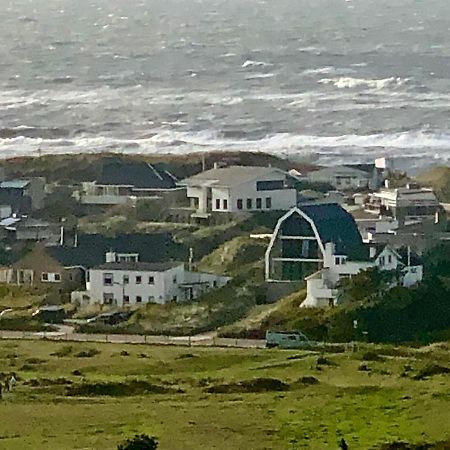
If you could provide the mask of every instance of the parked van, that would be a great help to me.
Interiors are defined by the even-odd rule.
[[[292,349],[311,348],[314,343],[308,339],[306,335],[298,331],[281,331],[277,332],[271,331],[266,331],[266,348],[279,348]]]

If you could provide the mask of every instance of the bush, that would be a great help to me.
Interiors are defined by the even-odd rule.
[[[421,369],[418,373],[418,374],[413,377],[416,380],[422,380],[429,377],[436,375],[445,374],[450,374],[450,368],[443,366],[441,366],[434,364],[430,365],[428,365]]]
[[[55,352],[51,353],[51,356],[60,357],[65,357],[70,356],[73,350],[73,347],[70,345],[65,345]]]
[[[206,389],[206,392],[211,393],[225,394],[230,393],[252,393],[276,391],[285,391],[289,389],[289,385],[277,379],[269,378],[257,378],[252,380],[247,380],[235,383],[223,384],[210,387]]]
[[[299,384],[310,385],[314,385],[319,384],[319,380],[316,378],[312,376],[304,376],[300,378],[297,383]]]
[[[368,351],[362,355],[362,360],[365,361],[384,361],[384,358],[375,352],[371,351]]]
[[[119,445],[117,450],[155,450],[159,447],[156,438],[152,437],[142,434],[143,435],[137,435],[130,439]]]
[[[176,390],[162,386],[152,384],[142,380],[133,380],[128,382],[108,382],[86,383],[77,384],[69,387],[66,392],[66,396],[128,396],[148,394],[158,394],[179,393],[183,392],[180,390]]]
[[[100,351],[94,348],[90,348],[92,349],[89,349],[81,351],[75,355],[75,357],[82,358],[89,358],[97,355],[100,354]]]

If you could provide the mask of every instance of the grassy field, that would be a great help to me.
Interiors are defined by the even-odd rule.
[[[370,449],[395,440],[414,442],[433,442],[450,438],[450,374],[436,374],[450,365],[449,346],[442,344],[419,349],[384,347],[365,347],[351,353],[326,353],[274,350],[214,349],[129,345],[12,341],[0,341],[0,354],[3,373],[16,372],[20,380],[12,393],[6,392],[0,402],[0,448],[15,450],[116,449],[118,443],[139,432],[157,436],[162,450],[263,449],[338,449],[337,441],[344,436],[351,449]]]

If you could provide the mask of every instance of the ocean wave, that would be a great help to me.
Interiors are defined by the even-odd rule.
[[[256,67],[269,67],[273,65],[273,64],[260,61],[246,60],[242,65],[241,67],[243,68]]]
[[[208,130],[197,132],[189,132],[166,129],[159,129],[139,139],[121,139],[103,136],[92,137],[84,135],[67,139],[48,139],[24,137],[4,138],[0,140],[0,157],[36,155],[41,148],[42,154],[73,153],[96,153],[110,151],[121,153],[162,153],[183,154],[194,152],[215,150],[231,151],[258,151],[275,154],[304,157],[311,157],[316,154],[318,162],[344,160],[351,161],[366,160],[381,154],[394,156],[418,158],[426,165],[436,161],[450,161],[450,134],[442,134],[418,131],[384,134],[327,136],[301,135],[286,133],[278,133],[259,139],[246,139],[244,134],[235,135],[231,133]]]
[[[323,67],[314,69],[307,69],[303,71],[303,75],[327,75],[331,74],[336,75],[342,75],[351,73],[355,73],[355,70],[350,68],[337,68],[333,66],[327,66]]]
[[[320,55],[327,50],[323,47],[309,46],[305,46],[307,47],[302,47],[298,48],[298,51],[302,53],[306,53],[316,55]]]
[[[5,128],[0,128],[0,138],[6,139],[10,139],[19,137],[36,138],[51,139],[55,138],[59,138],[70,135],[69,131],[63,128],[59,128],[55,127],[51,128],[42,128],[22,125],[17,127]]]
[[[340,89],[352,89],[361,87],[379,90],[384,89],[390,87],[399,87],[404,85],[410,81],[410,78],[392,77],[381,79],[366,79],[362,78],[342,77],[336,78],[326,78],[319,80],[319,83],[324,84],[331,84]]]
[[[267,79],[272,78],[276,75],[273,73],[255,73],[245,76],[246,80],[250,80]]]

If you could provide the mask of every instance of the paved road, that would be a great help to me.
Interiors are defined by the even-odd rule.
[[[114,334],[94,334],[74,333],[71,327],[63,326],[59,331],[51,332],[33,332],[11,331],[0,330],[0,339],[16,339],[39,340],[44,339],[58,341],[91,342],[106,342],[118,344],[142,344],[165,345],[190,346],[229,347],[246,348],[265,348],[265,340],[237,339],[220,338],[212,334],[198,335],[190,337],[188,336],[175,337],[167,336],[150,336],[136,335]]]

